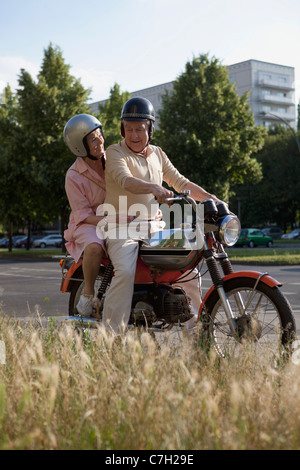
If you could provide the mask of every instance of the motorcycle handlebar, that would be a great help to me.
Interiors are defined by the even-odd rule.
[[[188,195],[174,195],[174,197],[165,199],[165,203],[170,204],[180,200],[184,200],[186,201],[194,207],[192,208],[196,211],[197,204],[196,204],[195,200]]]
[[[171,198],[166,198],[164,202],[169,203],[177,201],[175,200],[180,200],[185,199],[181,196],[175,196]]]

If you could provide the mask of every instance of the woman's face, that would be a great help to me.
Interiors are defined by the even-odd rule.
[[[87,136],[86,142],[87,142],[89,149],[91,155],[97,158],[99,158],[104,155],[104,139],[101,132],[100,128],[98,128]]]

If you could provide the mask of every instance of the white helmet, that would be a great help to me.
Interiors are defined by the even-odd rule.
[[[65,126],[64,131],[64,139],[67,145],[73,154],[80,157],[88,157],[94,159],[89,153],[89,150],[86,142],[86,138],[90,133],[94,131],[99,127],[102,133],[102,125],[100,121],[92,115],[86,114],[78,114],[73,117],[69,120]]]

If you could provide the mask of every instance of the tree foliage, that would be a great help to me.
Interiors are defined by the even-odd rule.
[[[250,180],[256,183],[261,177],[261,168],[257,161],[252,155],[263,146],[264,129],[255,126],[253,115],[249,111],[246,94],[240,97],[236,92],[234,86],[230,82],[227,69],[216,59],[209,60],[208,55],[202,55],[186,64],[185,70],[174,83],[173,91],[163,96],[159,122],[160,128],[156,135],[156,141],[168,155],[176,167],[187,177],[192,181],[215,193],[226,201],[232,193],[232,187],[234,183]]]
[[[296,141],[290,130],[278,125],[276,129],[272,130],[266,138],[263,149],[255,156],[262,166],[263,178],[258,184],[254,185],[247,183],[235,189],[241,200],[241,221],[244,226],[252,226],[272,224],[276,224],[285,230],[289,227],[294,228],[299,213],[300,201],[300,188],[299,184],[300,176],[300,156]]]
[[[9,85],[4,90],[2,103],[0,107],[0,139],[1,143],[0,162],[0,185],[1,189],[0,208],[0,216],[1,220],[6,222],[11,239],[14,219],[20,221],[28,209],[27,192],[27,187],[29,175],[25,164],[20,165],[18,158],[19,147],[17,139],[20,131],[17,116],[18,112],[17,101]],[[11,240],[9,249],[11,250]]]
[[[36,82],[26,70],[22,69],[19,76],[17,93],[13,95],[8,87],[5,93],[5,99],[0,108],[0,134],[3,145],[2,152],[0,159],[1,171],[0,182],[3,181],[7,197],[4,202],[0,203],[0,213],[4,216],[8,214],[16,221],[21,217],[28,219],[38,218],[40,222],[52,221],[54,217],[64,214],[68,204],[64,187],[65,174],[70,164],[74,161],[74,157],[67,148],[63,139],[63,130],[66,123],[74,114],[89,112],[89,107],[86,102],[89,95],[89,90],[84,89],[79,80],[70,74],[70,66],[66,64],[59,48],[51,44],[44,52],[44,58]],[[18,202],[14,203],[13,195]]]
[[[74,156],[68,151],[63,138],[63,130],[66,123],[73,115],[83,112],[89,112],[89,107],[86,103],[89,91],[84,89],[79,80],[70,75],[69,65],[65,64],[60,49],[51,45],[44,52],[44,58],[36,83],[25,70],[21,70],[19,81],[19,88],[17,92],[19,107],[19,124],[24,135],[23,146],[23,152],[30,161],[34,184],[39,193],[38,209],[40,213],[40,201],[43,205],[45,218],[54,218],[67,203],[64,187],[64,181],[66,170],[74,160]]]
[[[105,145],[106,149],[109,145],[119,142],[122,138],[120,130],[120,118],[122,109],[126,101],[130,98],[130,94],[127,92],[121,92],[120,87],[116,82],[111,89],[109,98],[103,106],[99,105],[99,119],[103,125],[105,140]]]

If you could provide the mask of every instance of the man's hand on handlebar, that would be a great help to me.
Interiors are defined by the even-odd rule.
[[[174,195],[173,191],[171,191],[161,186],[157,185],[155,185],[152,192],[156,199],[159,204],[160,204],[164,203],[167,198],[172,198]]]

